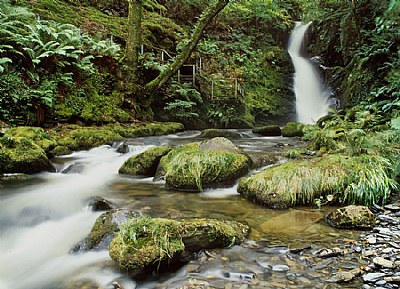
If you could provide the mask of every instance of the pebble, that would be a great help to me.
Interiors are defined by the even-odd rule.
[[[289,266],[285,265],[276,265],[272,266],[272,271],[277,272],[284,272],[289,271],[290,267],[289,269]]]
[[[363,274],[362,278],[364,282],[375,282],[379,280],[380,279],[381,279],[387,275],[383,273],[368,273],[364,275]]]
[[[373,263],[383,268],[393,268],[394,266],[393,262],[384,258],[380,257],[376,257],[372,259]]]

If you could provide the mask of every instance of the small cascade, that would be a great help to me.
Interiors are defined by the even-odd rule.
[[[310,59],[304,56],[304,38],[311,22],[307,23],[308,24],[297,23],[291,34],[289,42],[288,51],[291,57],[295,69],[294,80],[294,90],[296,98],[296,107],[297,121],[306,124],[311,124],[317,121],[321,117],[328,114],[329,104],[328,100],[331,93],[323,84],[319,74],[317,70]]]

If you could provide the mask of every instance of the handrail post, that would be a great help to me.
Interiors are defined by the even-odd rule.
[[[192,66],[193,72],[193,84],[195,87],[196,82],[195,84],[196,80],[195,82],[196,69],[196,65],[194,65]]]

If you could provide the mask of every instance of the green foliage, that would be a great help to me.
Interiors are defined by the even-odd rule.
[[[104,57],[112,58],[119,56],[119,46],[111,41],[98,38],[92,38],[88,34],[82,33],[80,29],[70,24],[61,24],[53,21],[39,20],[27,9],[12,5],[7,1],[0,6],[0,38],[2,42],[0,49],[0,73],[7,74],[0,80],[0,91],[4,91],[0,97],[2,108],[0,112],[0,119],[13,123],[43,123],[45,111],[51,113],[54,109],[59,96],[72,91],[76,92],[75,80],[80,78],[84,73],[94,74],[97,72],[92,62],[95,58]],[[21,16],[16,17],[19,12]]]
[[[164,107],[164,111],[169,113],[169,119],[176,121],[185,122],[193,120],[199,116],[194,108],[199,104],[204,103],[200,93],[189,83],[173,83],[170,88],[171,93],[167,95],[167,101]]]

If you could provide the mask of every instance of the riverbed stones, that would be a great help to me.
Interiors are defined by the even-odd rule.
[[[154,176],[161,158],[170,152],[174,148],[171,146],[159,146],[153,147],[148,149],[142,153],[134,156],[125,161],[121,168],[119,169],[119,173],[122,174],[133,175]]]
[[[326,218],[327,222],[331,225],[338,228],[363,229],[372,228],[375,224],[376,217],[371,211],[368,207],[362,206],[350,205],[336,210],[328,214]]]

